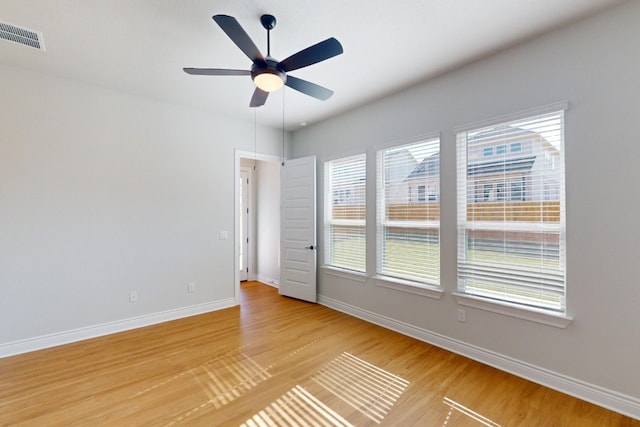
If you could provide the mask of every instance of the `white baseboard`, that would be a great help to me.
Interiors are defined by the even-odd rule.
[[[636,419],[640,419],[640,399],[610,390],[591,384],[512,358],[472,345],[387,317],[320,295],[317,302],[328,307],[367,321],[461,355],[534,382]]]
[[[236,306],[234,297],[222,300],[180,308],[165,311],[106,323],[37,337],[6,343],[0,345],[0,358],[11,356],[70,343],[107,335],[187,317]]]
[[[279,287],[279,280],[266,276],[262,275],[258,275],[257,280],[258,281],[264,284],[277,288]]]

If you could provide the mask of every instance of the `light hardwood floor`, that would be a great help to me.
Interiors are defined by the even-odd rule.
[[[0,359],[0,425],[64,426],[79,425],[133,425],[274,426],[278,425],[433,426],[640,426],[640,422],[516,377],[449,352],[324,307],[279,296],[274,288],[254,282],[242,284],[242,305],[238,307],[4,359]]]

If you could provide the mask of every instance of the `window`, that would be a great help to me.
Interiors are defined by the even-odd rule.
[[[428,201],[435,202],[435,201],[439,201],[439,183],[433,183],[428,185]]]
[[[351,195],[351,190],[349,189],[337,189],[333,191],[333,201],[334,205],[345,205],[350,203]]]
[[[483,156],[488,157],[493,155],[493,147],[484,147],[482,150]]]
[[[418,285],[428,285],[439,286],[440,280],[439,221],[440,223],[439,186],[440,160],[439,155],[439,137],[380,150],[377,153],[377,201],[378,205],[377,220],[377,275],[414,282]],[[410,187],[417,188],[417,203],[412,203]]]
[[[360,272],[365,272],[365,241],[366,183],[366,156],[362,154],[325,162],[325,194],[332,196],[325,198],[325,244],[324,261],[325,265]]]
[[[493,183],[486,183],[484,184],[484,188],[483,197],[484,201],[490,201],[492,200],[493,188]]]
[[[511,195],[510,200],[513,201],[524,201],[523,186],[523,182],[519,180],[513,180],[515,181],[511,181]]]
[[[496,185],[496,196],[498,201],[504,201],[505,199],[505,186],[504,182],[498,182]]]
[[[533,307],[565,313],[565,237],[564,164],[563,146],[564,142],[564,109],[491,126],[465,130],[457,134],[458,181],[458,291],[463,294],[516,304],[522,308]],[[480,144],[486,145],[488,141],[510,148],[510,153],[505,153],[499,162],[488,162],[476,156]],[[482,188],[482,197],[478,197],[478,188]]]
[[[425,202],[426,200],[426,185],[419,185],[418,188],[418,202]]]
[[[496,146],[496,155],[500,155],[508,153],[507,152],[507,147],[505,144],[501,144]]]

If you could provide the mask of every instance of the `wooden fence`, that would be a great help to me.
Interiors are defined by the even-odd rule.
[[[523,202],[490,202],[468,203],[467,208],[467,218],[471,221],[524,222],[539,222],[560,223],[560,205],[558,201],[525,201]],[[386,206],[387,219],[393,221],[436,221],[440,219],[440,203],[433,202],[405,204],[392,204]],[[365,205],[339,205],[333,207],[333,219],[365,219]]]

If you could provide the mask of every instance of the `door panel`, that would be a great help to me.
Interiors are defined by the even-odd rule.
[[[281,175],[281,268],[279,293],[283,295],[312,302],[317,301],[316,279],[316,175],[315,171],[316,161],[314,156],[305,158],[288,160],[282,168]]]

